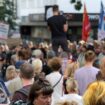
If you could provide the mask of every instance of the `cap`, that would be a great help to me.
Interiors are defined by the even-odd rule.
[[[15,64],[16,69],[20,69],[21,65],[24,64],[24,61],[17,61]]]

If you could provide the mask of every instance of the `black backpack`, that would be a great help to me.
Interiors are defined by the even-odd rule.
[[[19,92],[23,95],[27,96],[28,97],[29,92],[30,88],[27,89],[23,87],[23,88],[20,89],[15,92]]]
[[[30,89],[31,85],[30,84],[29,88],[25,89],[27,88],[24,87],[16,91],[17,92],[21,93],[22,97],[23,96],[29,97],[28,96]],[[12,105],[27,105],[28,104],[28,100],[26,98],[26,101],[21,99],[19,100],[18,100],[14,102],[13,101],[9,104]]]
[[[26,101],[25,103],[23,100],[19,100],[15,102],[11,102],[10,105],[28,105]]]

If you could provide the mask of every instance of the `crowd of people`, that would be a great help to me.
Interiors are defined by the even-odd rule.
[[[59,14],[59,10],[57,5],[54,5],[53,9],[54,15],[54,16],[48,19],[47,22],[52,34],[52,42],[50,43],[46,43],[42,42],[38,44],[34,44],[30,41],[27,43],[22,43],[16,46],[7,47],[9,46],[5,44],[0,44],[0,105],[2,104],[11,105],[105,105],[105,41],[100,41],[95,40],[92,42],[86,42],[82,41],[78,42],[79,43],[67,41],[66,35],[67,27],[67,22],[65,18],[61,15]]]
[[[38,45],[36,45],[31,42],[20,44],[16,46],[13,46],[9,48],[7,45],[1,44],[0,47],[0,91],[1,89],[0,98],[0,104],[15,105],[104,105],[105,101],[104,97],[105,97],[104,91],[105,81],[104,83],[105,77],[105,42],[103,41],[100,42],[95,40],[93,43],[87,43],[83,41],[80,41],[77,45],[76,43],[68,42],[68,46],[69,52],[65,52],[60,46],[58,49],[58,53],[57,55],[51,46],[51,43],[47,44],[48,43],[41,43]]]

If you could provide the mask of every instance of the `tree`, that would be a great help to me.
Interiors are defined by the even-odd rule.
[[[76,10],[80,10],[82,6],[82,4],[81,0],[70,0],[70,3],[74,4],[74,6]]]
[[[15,29],[16,21],[15,23],[16,15],[15,10],[16,8],[14,4],[13,0],[0,0],[0,21],[4,22],[8,24],[9,24],[10,29]]]

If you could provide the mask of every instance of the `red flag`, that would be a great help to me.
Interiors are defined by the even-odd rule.
[[[82,34],[82,40],[87,41],[88,37],[89,37],[89,33],[91,29],[89,19],[86,8],[85,3],[84,5],[84,10],[83,17],[83,21]]]

